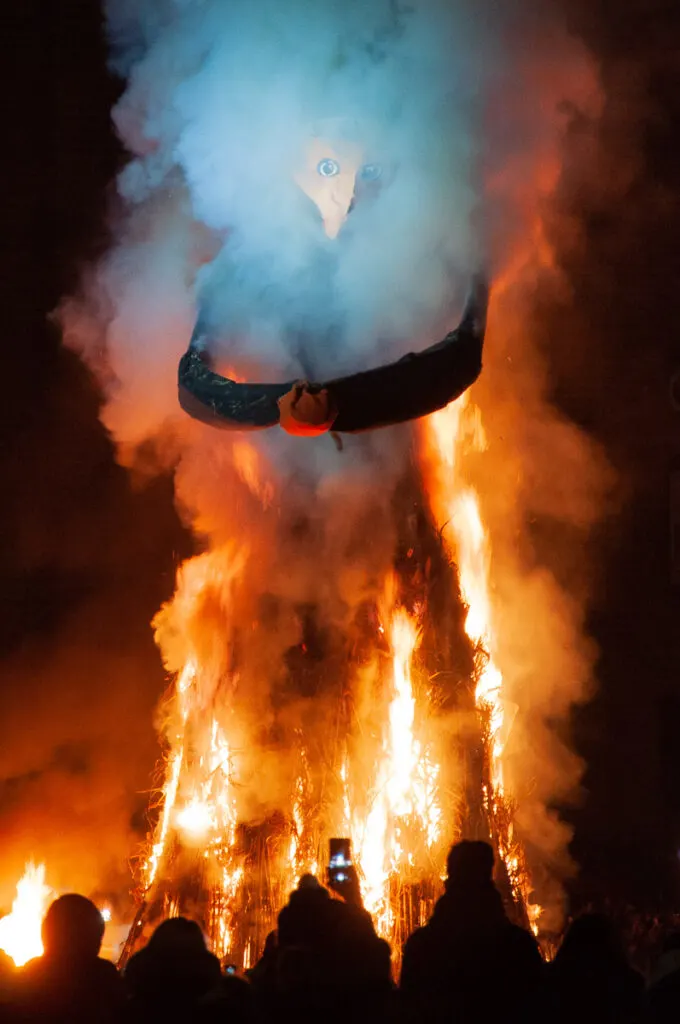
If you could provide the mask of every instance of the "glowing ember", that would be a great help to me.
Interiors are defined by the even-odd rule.
[[[11,957],[16,966],[22,966],[30,960],[43,954],[43,948],[41,934],[42,921],[47,910],[54,897],[52,890],[45,884],[45,866],[28,863],[22,878],[17,885],[17,894],[12,906],[12,912],[0,920],[0,948]]]

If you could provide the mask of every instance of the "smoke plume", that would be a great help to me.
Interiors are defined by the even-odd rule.
[[[533,865],[559,877],[566,869],[567,832],[550,808],[574,793],[582,768],[552,726],[589,692],[594,652],[583,634],[583,592],[572,593],[555,564],[541,564],[532,543],[532,526],[549,521],[557,538],[572,528],[586,533],[601,508],[602,459],[581,433],[551,409],[532,302],[538,291],[563,295],[542,225],[561,176],[566,133],[574,110],[597,111],[598,91],[590,62],[560,22],[558,5],[434,0],[311,3],[270,0],[110,0],[107,20],[113,67],[127,82],[113,119],[131,158],[118,179],[114,247],[88,277],[82,297],[61,310],[67,344],[81,353],[99,377],[105,397],[102,415],[124,465],[174,470],[178,505],[199,538],[224,561],[225,571],[208,587],[191,640],[184,641],[183,593],[192,585],[188,566],[177,599],[156,621],[167,668],[178,671],[200,632],[217,680],[234,658],[224,620],[240,628],[239,693],[249,701],[242,742],[257,739],[283,677],[284,653],[301,640],[300,608],[313,605],[328,630],[346,630],[359,603],[379,592],[394,553],[390,498],[411,452],[411,430],[402,428],[353,439],[338,453],[329,438],[300,442],[275,430],[249,439],[223,435],[187,420],[177,404],[176,369],[199,311],[210,325],[220,364],[259,380],[355,371],[439,339],[456,324],[469,274],[484,259],[497,283],[481,384],[475,392],[490,440],[487,453],[471,459],[466,473],[479,492],[491,537],[500,657],[510,699],[520,707],[508,756],[522,832]],[[348,126],[382,170],[382,187],[369,203],[357,203],[336,243],[325,239],[317,213],[293,180],[311,134],[327,132],[328,121]],[[235,610],[230,570],[235,560],[244,559],[249,583]],[[264,648],[261,630],[247,640],[246,622],[268,622]],[[262,789],[267,772],[253,764],[262,801],[278,798]],[[541,898],[554,905],[560,900],[546,882]]]

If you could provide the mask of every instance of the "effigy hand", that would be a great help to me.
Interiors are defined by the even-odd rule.
[[[317,436],[331,429],[336,413],[327,389],[311,384],[307,381],[297,381],[293,388],[278,400],[281,427],[289,434],[297,436]]]

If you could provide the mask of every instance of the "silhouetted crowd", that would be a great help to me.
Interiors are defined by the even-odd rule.
[[[64,895],[50,906],[43,924],[44,954],[17,971],[7,957],[0,961],[0,1020],[15,1024],[41,1021],[50,1024],[149,1024],[172,1021],[235,1024],[272,1024],[284,1021],[348,1024],[385,1021],[397,1024],[544,1024],[661,1024],[680,1020],[680,932],[669,932],[648,979],[631,965],[620,935],[610,917],[589,912],[572,921],[553,960],[546,962],[532,933],[510,922],[493,879],[494,853],[487,843],[463,841],[453,846],[448,857],[445,890],[427,924],[413,933],[405,945],[398,985],[393,979],[390,946],[376,934],[370,915],[363,908],[356,874],[350,869],[337,897],[310,875],[304,876],[281,912],[258,963],[243,976],[224,969],[207,947],[199,924],[182,917],[165,920],[122,972],[100,955],[105,922],[94,904],[79,894]]]

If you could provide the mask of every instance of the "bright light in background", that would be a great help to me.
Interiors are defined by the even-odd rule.
[[[31,959],[41,956],[43,952],[41,929],[44,916],[55,895],[45,882],[45,864],[35,865],[30,861],[26,866],[25,873],[17,885],[17,894],[12,906],[12,912],[0,920],[0,948],[11,957],[17,967],[21,967]]]

